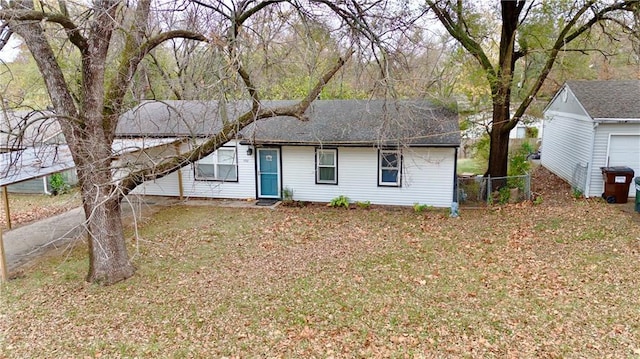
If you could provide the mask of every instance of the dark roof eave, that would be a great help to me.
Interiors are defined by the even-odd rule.
[[[313,141],[267,141],[255,140],[251,141],[244,139],[246,140],[241,140],[240,144],[245,145],[255,145],[259,146],[272,145],[283,146],[281,145],[298,146],[323,146],[346,147],[364,147],[387,146],[395,146],[418,147],[460,147],[460,143],[399,143],[371,141],[361,142],[343,142],[327,141],[323,142]]]
[[[217,134],[196,134],[192,135],[180,134],[172,134],[168,133],[152,134],[119,133],[115,138],[121,138],[125,139],[132,138],[170,138],[191,139],[195,138],[200,139],[204,139],[211,138]],[[241,139],[244,137],[240,134],[233,139]]]

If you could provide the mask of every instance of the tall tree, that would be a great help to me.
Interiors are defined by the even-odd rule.
[[[256,14],[279,6],[302,10],[302,5],[296,1],[278,0],[198,1],[170,2],[99,0],[67,7],[63,0],[54,5],[39,1],[37,9],[32,0],[17,0],[9,4],[2,2],[0,16],[8,29],[21,36],[37,63],[76,165],[88,233],[90,265],[87,280],[109,285],[134,275],[134,268],[128,256],[120,214],[122,197],[144,181],[164,176],[211,153],[251,122],[264,118],[283,115],[301,118],[306,109],[343,65],[352,51],[345,48],[343,56],[335,58],[302,100],[294,106],[267,109],[262,105],[259,87],[242,61],[241,54],[243,32]],[[112,146],[119,117],[126,109],[126,103],[133,81],[143,59],[168,41],[180,44],[198,42],[201,49],[215,49],[217,56],[224,56],[227,66],[234,74],[226,74],[225,81],[236,81],[243,86],[244,97],[252,103],[251,109],[225,125],[221,132],[187,153],[168,159],[150,168],[140,169],[117,182],[111,178]],[[66,70],[61,61],[74,54],[78,57],[77,72]],[[153,16],[158,13],[176,13],[175,22],[156,21]],[[190,14],[208,15],[212,22],[193,22]],[[63,35],[64,41],[55,41],[55,35]]]
[[[476,61],[484,72],[490,91],[493,115],[490,130],[490,148],[488,168],[486,174],[492,176],[507,176],[509,132],[517,125],[540,90],[562,51],[585,37],[596,24],[610,23],[625,31],[632,32],[633,15],[638,13],[640,6],[640,0],[609,1],[593,0],[567,0],[547,1],[503,0],[497,6],[456,0],[426,0],[427,5],[447,31]],[[534,55],[543,57],[542,63],[533,74],[530,68],[527,74],[529,80],[526,84],[517,82],[515,75],[517,65]],[[501,36],[494,42],[491,36],[494,29],[484,21],[484,15],[494,12],[500,15],[497,22]],[[553,19],[543,34],[523,30],[531,30],[529,24],[538,22],[543,14],[548,19]],[[527,86],[520,103],[511,114],[512,91],[516,85]],[[578,49],[585,52],[591,49]]]

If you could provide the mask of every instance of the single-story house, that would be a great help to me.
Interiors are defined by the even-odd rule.
[[[412,205],[416,203],[449,208],[454,200],[456,181],[456,156],[460,141],[458,118],[456,111],[429,101],[339,100],[316,100],[306,112],[307,122],[284,116],[265,119],[252,123],[210,155],[167,176],[140,184],[133,193],[151,195],[243,199],[282,199],[285,194],[292,194],[293,200],[327,202],[343,194],[353,202],[357,201],[388,205]],[[248,108],[249,102],[187,101],[148,101],[123,114],[116,135],[121,138],[149,137],[188,139],[180,143],[180,151],[186,151],[220,130],[222,123],[234,118]],[[265,101],[264,106],[271,107],[294,104],[295,101]]]
[[[621,80],[619,81],[567,81],[556,94],[544,110],[544,132],[543,130],[541,164],[548,169],[565,180],[588,197],[601,196],[604,191],[604,184],[601,167],[626,166],[635,170],[635,176],[640,176],[640,80]],[[632,183],[629,190],[629,197],[635,197],[635,190]]]
[[[31,161],[46,161],[45,157],[50,153],[49,148],[56,148],[65,142],[60,126],[53,112],[48,110],[39,111],[33,110],[17,110],[7,109],[0,114],[0,153],[2,157],[0,176],[4,181],[9,175],[9,167],[18,165],[24,160],[26,168],[32,165]],[[78,183],[74,168],[59,172],[48,172],[39,177],[26,179],[6,186],[9,192],[24,193],[42,193],[47,194],[52,190],[49,181],[51,175],[58,173],[62,175],[66,183],[71,184]]]

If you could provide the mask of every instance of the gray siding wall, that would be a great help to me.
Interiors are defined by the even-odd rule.
[[[7,186],[7,190],[12,193],[39,194],[45,194],[52,189],[49,184],[45,189],[43,177],[39,177],[31,180],[21,182]],[[75,169],[62,172],[61,173],[65,181],[69,186],[73,186],[77,185],[78,181],[77,175]],[[50,176],[46,176],[47,182],[49,181]]]
[[[592,166],[591,156],[594,132],[593,123],[589,117],[565,112],[552,111],[548,109],[545,114],[545,119],[542,143],[542,149],[541,164],[552,172],[564,179],[574,187],[586,193],[587,174]]]
[[[29,180],[21,182],[7,186],[7,190],[12,193],[37,194],[45,194],[45,190],[44,185],[43,178],[37,178],[35,179]]]
[[[545,112],[553,112],[569,114],[574,115],[581,117],[588,116],[584,109],[575,96],[568,87],[564,87],[554,98],[547,108]],[[566,97],[564,92],[562,91],[566,91]]]

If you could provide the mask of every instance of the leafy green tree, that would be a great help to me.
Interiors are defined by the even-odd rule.
[[[639,0],[612,1],[586,0],[576,1],[560,0],[544,1],[504,0],[496,4],[479,3],[448,0],[426,0],[427,5],[447,31],[474,60],[483,71],[490,98],[493,116],[490,131],[490,149],[487,175],[498,177],[507,175],[509,133],[518,123],[534,100],[554,66],[567,51],[588,51],[593,49],[583,47],[595,24],[608,24],[610,31],[615,24],[621,33],[626,32],[633,34],[633,15],[639,11]],[[514,103],[514,95],[521,100],[513,114],[510,106]],[[496,15],[495,19],[487,21],[487,15]],[[499,39],[492,36],[499,29]]]

